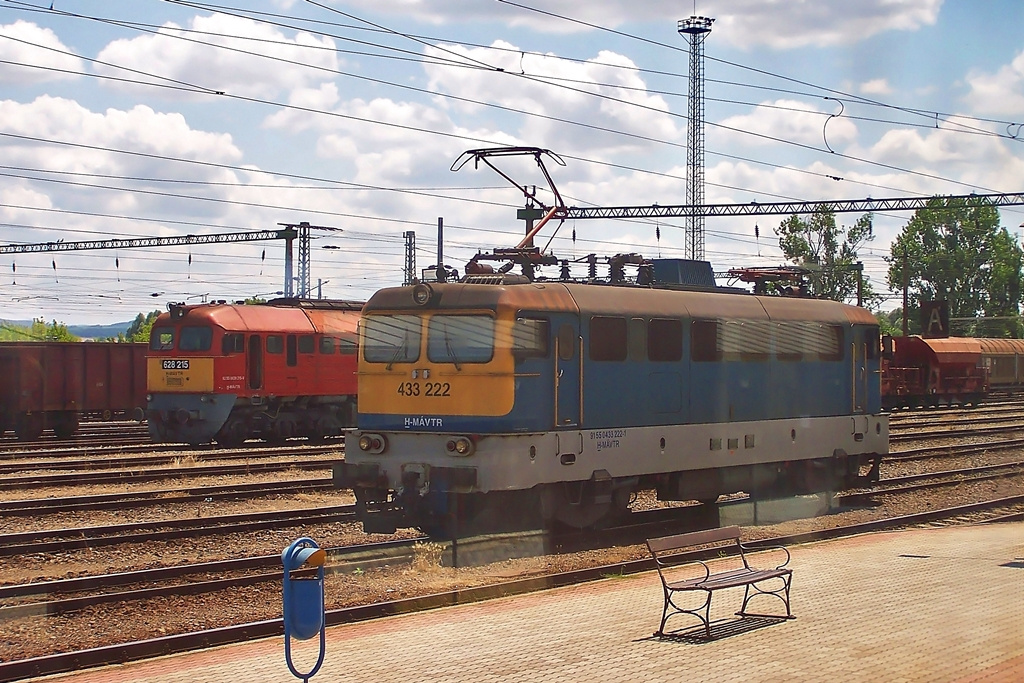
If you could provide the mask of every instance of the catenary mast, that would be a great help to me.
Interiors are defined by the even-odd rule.
[[[678,21],[678,32],[685,37],[690,46],[687,148],[687,169],[686,204],[695,208],[687,218],[685,254],[688,259],[703,260],[705,251],[704,216],[701,208],[704,203],[704,98],[703,94],[704,56],[704,40],[710,32],[714,18],[694,15]]]

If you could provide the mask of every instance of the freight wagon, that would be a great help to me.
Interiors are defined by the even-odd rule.
[[[5,432],[11,429],[20,440],[27,441],[38,439],[46,429],[52,429],[57,438],[67,438],[77,433],[81,418],[116,419],[138,419],[142,416],[146,401],[146,344],[99,342],[16,342],[0,344],[0,424]]]
[[[934,406],[976,404],[984,400],[989,390],[989,371],[983,363],[985,340],[969,338],[940,338],[928,339],[917,336],[902,337],[884,337],[881,382],[882,404],[885,409]]]
[[[995,388],[1012,388],[1021,386],[1024,382],[1024,340],[1016,339],[1005,339],[983,338],[977,340],[981,347],[981,364],[990,372],[990,385]]]

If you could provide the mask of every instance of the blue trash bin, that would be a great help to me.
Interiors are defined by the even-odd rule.
[[[286,660],[291,674],[307,682],[321,667],[325,654],[324,566],[327,553],[311,538],[305,537],[292,542],[282,553],[283,573],[283,616]],[[297,671],[291,659],[291,639],[308,640],[319,633],[320,639],[319,657],[311,671],[304,674]],[[316,577],[293,577],[292,573],[300,569],[317,567]]]

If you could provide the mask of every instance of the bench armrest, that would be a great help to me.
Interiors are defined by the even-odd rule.
[[[791,559],[790,553],[786,547],[782,546],[772,546],[752,547],[742,543],[741,546],[744,552],[776,551],[781,550],[785,555],[785,561],[775,567],[775,569],[782,569],[788,565]]]
[[[711,575],[709,567],[705,562],[699,559],[694,559],[673,563],[671,554],[663,557],[655,554],[655,558],[658,571],[663,583],[667,586],[671,583],[675,583],[666,575],[666,571],[673,576],[677,575],[675,570],[680,570],[686,567],[698,564],[703,568],[705,574],[703,578],[692,577],[686,580],[701,582],[706,581]]]

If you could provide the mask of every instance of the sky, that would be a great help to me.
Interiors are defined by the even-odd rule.
[[[568,207],[685,205],[689,48],[676,23],[694,14],[715,19],[705,42],[705,203],[712,204],[1024,192],[1024,4],[1018,0],[683,0],[595,0],[255,0],[208,3],[164,0],[0,0],[0,245],[244,233],[309,222],[312,294],[356,301],[404,280],[405,232],[415,231],[417,269],[437,263],[438,223],[443,222],[443,261],[461,271],[475,253],[516,245],[525,227],[515,214],[526,202],[517,185],[535,190],[539,202],[552,204],[551,187],[532,157],[494,159],[503,176],[483,164],[456,164],[466,150],[510,146],[550,149],[544,167]],[[274,240],[165,247],[0,254],[0,318],[57,320],[69,324],[111,324],[165,307],[167,302],[271,298],[284,289],[285,243]],[[536,243],[563,260],[635,252],[651,258],[683,258],[685,237],[682,219],[598,220],[548,224]],[[774,231],[784,216],[708,217],[705,254],[715,271],[786,264]],[[890,244],[912,215],[895,212],[874,214],[874,239],[860,250],[865,272],[888,310],[901,305],[885,284]],[[1024,206],[1001,209],[1002,226],[1021,238]],[[837,214],[839,223],[852,226],[858,214]]]

